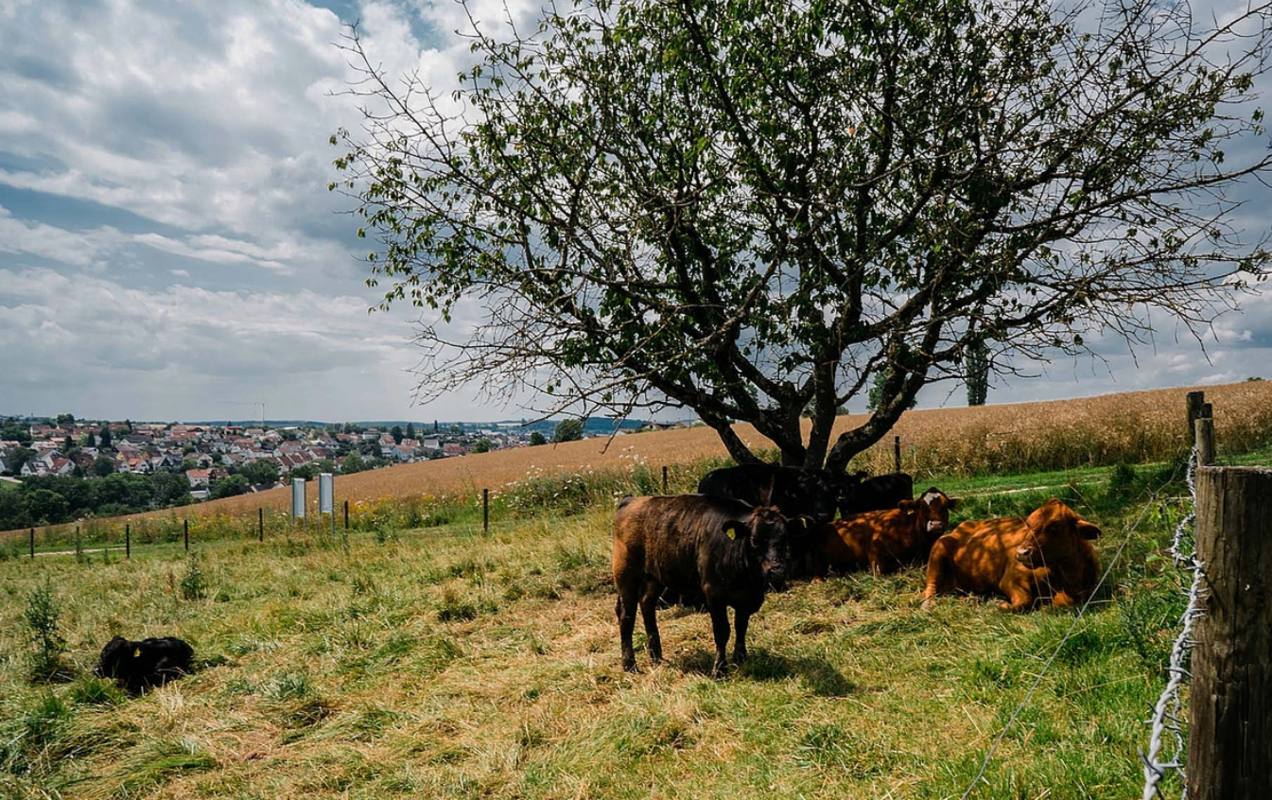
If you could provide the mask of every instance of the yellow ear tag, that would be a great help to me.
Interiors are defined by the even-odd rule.
[[[809,528],[809,523],[807,519],[801,517],[800,520],[801,526],[805,529]]]
[[[736,540],[737,532],[735,526],[731,526],[726,529],[727,536],[732,540]]]
[[[136,648],[133,654],[133,657],[136,658],[140,657],[141,653],[141,652],[140,648]]]

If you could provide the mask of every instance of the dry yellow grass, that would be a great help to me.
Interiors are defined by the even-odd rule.
[[[1191,387],[1116,394],[1074,400],[913,411],[905,414],[893,432],[902,438],[903,468],[919,473],[956,471],[988,451],[1014,452],[1021,460],[1029,457],[1029,447],[1059,440],[1101,443],[1108,450],[1133,448],[1138,443],[1146,455],[1155,456],[1171,447],[1182,448],[1185,432],[1185,396]],[[620,436],[610,441],[596,439],[507,450],[404,465],[335,478],[336,496],[350,501],[432,495],[479,495],[483,488],[494,490],[536,474],[571,473],[585,469],[621,469],[640,462],[652,469],[728,456],[727,452],[712,428],[701,427]],[[1220,447],[1272,431],[1272,380],[1205,387],[1207,401],[1213,403]],[[200,504],[195,513],[255,513],[256,508],[285,508],[290,499],[287,488]],[[894,446],[888,438],[856,461],[855,466],[875,472],[892,471]],[[747,424],[735,426],[742,440],[762,449],[773,444]],[[836,432],[861,424],[866,418],[860,414],[841,417]]]
[[[1056,401],[912,411],[905,414],[893,431],[902,442],[903,468],[919,476],[979,473],[989,471],[1025,471],[1047,459],[1063,461],[1068,466],[1163,459],[1182,451],[1185,434],[1185,395],[1194,388],[1174,388]],[[403,465],[334,478],[336,498],[354,503],[419,497],[426,495],[477,498],[484,488],[493,491],[536,475],[569,474],[589,470],[621,470],[640,463],[652,470],[727,458],[727,452],[712,428],[699,427],[521,448]],[[1214,409],[1219,450],[1245,451],[1272,437],[1272,380],[1202,387]],[[195,516],[256,514],[257,509],[284,510],[290,503],[290,489],[284,488],[203,503],[181,510]],[[893,471],[894,447],[891,435],[855,460],[852,467],[876,473]],[[744,442],[761,449],[772,449],[772,443],[748,424],[734,426]],[[835,433],[863,423],[865,415],[840,417]],[[170,515],[169,510],[139,516]]]

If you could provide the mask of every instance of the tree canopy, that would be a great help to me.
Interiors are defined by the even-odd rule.
[[[1197,337],[1269,268],[1268,248],[1232,222],[1238,180],[1267,176],[1272,160],[1250,89],[1267,64],[1272,26],[1267,5],[1239,9],[1217,27],[1180,4],[962,0],[869,3],[847,0],[789,4],[752,0],[583,0],[549,8],[533,33],[510,25],[488,29],[470,16],[473,62],[453,93],[377,69],[354,28],[345,47],[367,79],[350,90],[365,99],[363,130],[334,135],[342,178],[330,186],[350,194],[373,242],[368,283],[382,290],[381,308],[406,302],[431,313],[417,338],[424,351],[418,398],[425,401],[476,381],[495,398],[525,398],[541,413],[619,414],[688,406],[717,431],[735,460],[756,459],[731,424],[746,421],[777,445],[785,463],[839,468],[885,434],[928,382],[965,380],[968,348],[1002,374],[1029,374],[1032,360],[1088,352],[1091,337],[1113,334],[1134,345],[1150,340],[1158,319]],[[867,421],[841,432],[833,430],[839,408],[878,387]]]

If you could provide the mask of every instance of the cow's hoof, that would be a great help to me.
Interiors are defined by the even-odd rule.
[[[932,610],[936,606],[936,602],[934,598],[929,597],[924,599],[921,604],[920,607],[921,610],[928,611]]]

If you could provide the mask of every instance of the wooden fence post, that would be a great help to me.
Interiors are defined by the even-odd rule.
[[[184,548],[187,553],[189,550],[189,521],[187,517],[183,522]]]
[[[130,530],[130,524],[126,524],[125,535],[126,555],[126,559],[130,560],[131,551]]]
[[[1197,450],[1197,466],[1213,466],[1215,459],[1214,423],[1212,418],[1205,416],[1197,418],[1194,423],[1195,427],[1194,436],[1195,445]]]
[[[1193,800],[1253,800],[1266,797],[1272,781],[1272,694],[1266,690],[1272,682],[1272,468],[1203,467],[1198,470],[1196,518],[1197,555],[1203,566],[1205,596],[1194,634],[1197,645],[1192,653],[1187,783],[1187,794]]]
[[[1195,420],[1201,416],[1202,407],[1204,403],[1204,391],[1194,391],[1186,394],[1187,432],[1189,449],[1195,444]]]
[[[489,532],[489,489],[483,489],[483,530],[485,534]]]
[[[34,559],[35,555],[35,530],[33,526],[30,530],[29,543],[29,548],[30,558]]]
[[[665,464],[662,468],[662,491],[664,495],[668,495],[669,483],[668,468]]]
[[[901,441],[901,437],[898,435],[894,437],[894,443],[895,473],[902,473]]]
[[[347,534],[350,528],[349,519],[349,502],[347,499],[343,501],[344,529]]]

